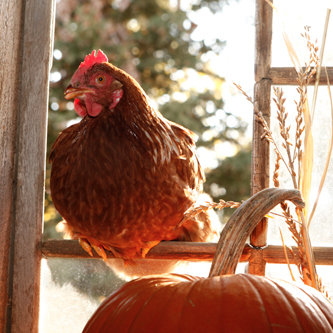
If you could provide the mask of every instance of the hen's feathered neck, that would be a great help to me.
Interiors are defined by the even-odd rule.
[[[123,97],[114,110],[114,114],[119,120],[119,125],[121,125],[129,138],[133,142],[139,144],[144,148],[147,154],[151,155],[156,163],[159,161],[163,163],[170,161],[172,153],[174,153],[178,156],[181,154],[180,149],[180,141],[172,129],[171,123],[167,120],[157,111],[151,106],[148,98],[142,90],[137,99],[133,98],[132,89],[127,87],[124,91]]]
[[[159,161],[163,163],[170,161],[172,154],[181,155],[180,141],[172,129],[171,125],[172,123],[167,120],[157,111],[151,106],[149,98],[138,83],[128,74],[110,64],[102,64],[108,66],[106,69],[113,77],[122,83],[123,95],[119,102],[113,110],[105,110],[105,112],[112,112],[112,116],[116,121],[117,125],[123,131],[125,136],[136,146],[141,145],[137,149],[143,150],[148,154],[152,156],[155,162]]]

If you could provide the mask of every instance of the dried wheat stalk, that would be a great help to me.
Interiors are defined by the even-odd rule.
[[[247,95],[240,85],[233,83],[237,88],[246,98],[253,106],[254,108],[254,113],[256,121],[258,121],[261,125],[264,131],[263,135],[262,135],[261,139],[265,139],[271,143],[272,143],[274,147],[273,148],[277,156],[282,160],[286,167],[289,173],[292,174],[290,170],[286,161],[280,151],[272,132],[263,116],[262,112],[257,108],[256,103],[254,103],[251,97]]]
[[[221,199],[220,199],[219,203],[211,202],[207,202],[203,205],[190,207],[184,214],[184,216],[182,220],[177,226],[177,228],[181,226],[183,224],[190,219],[194,218],[194,217],[202,212],[205,212],[211,209],[236,208],[238,208],[241,204],[242,203],[231,201],[225,201]]]
[[[277,107],[277,118],[279,123],[280,135],[283,138],[282,147],[286,153],[287,158],[285,159],[280,150],[267,123],[251,98],[244,91],[239,85],[235,84],[242,94],[253,104],[255,117],[257,121],[261,124],[264,131],[262,138],[264,138],[273,144],[273,148],[277,156],[273,176],[274,187],[280,187],[279,177],[280,161],[282,160],[288,171],[291,176],[295,189],[304,189],[311,181],[311,174],[302,179],[302,173],[304,177],[304,168],[303,163],[310,163],[312,168],[312,161],[310,161],[308,155],[304,157],[303,144],[312,144],[312,135],[309,143],[309,137],[311,134],[311,121],[308,116],[307,93],[308,84],[315,73],[319,63],[318,48],[311,40],[309,32],[309,27],[305,27],[305,31],[302,36],[306,39],[307,46],[310,53],[310,62],[305,64],[305,70],[298,66],[296,67],[298,83],[297,91],[299,95],[299,101],[295,102],[297,108],[295,141],[294,146],[290,141],[290,133],[291,125],[287,125],[288,114],[286,111],[284,104],[286,100],[283,96],[283,90],[280,88],[273,88],[275,96],[273,99]],[[286,222],[298,249],[297,254],[298,260],[295,261],[300,273],[303,282],[321,291],[320,283],[316,273],[313,252],[308,234],[306,216],[303,209],[295,209],[300,226],[299,229],[294,221],[287,203],[282,202],[281,206]],[[295,253],[290,249],[295,259],[296,257]],[[305,195],[308,195],[309,189],[307,189]],[[305,140],[302,138],[305,134]]]

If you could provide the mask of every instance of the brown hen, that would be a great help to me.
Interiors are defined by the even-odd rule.
[[[79,115],[84,117],[79,123],[69,127],[62,132],[54,143],[50,156],[52,164],[51,181],[51,192],[54,205],[65,220],[65,231],[73,238],[78,238],[84,249],[91,253],[91,245],[106,260],[104,249],[111,251],[117,258],[130,259],[144,257],[151,247],[163,240],[210,241],[218,234],[207,213],[203,213],[196,219],[192,219],[177,228],[186,210],[195,204],[202,190],[204,175],[195,152],[195,135],[187,129],[166,119],[152,107],[147,96],[140,86],[131,76],[109,63],[103,52],[99,50],[96,56],[94,50],[78,68],[65,92],[65,99],[75,98],[73,106]]]

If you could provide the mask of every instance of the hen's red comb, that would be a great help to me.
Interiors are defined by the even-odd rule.
[[[100,50],[97,52],[97,55],[95,55],[95,50],[93,50],[91,54],[86,56],[84,62],[81,62],[79,68],[86,69],[90,68],[93,65],[97,63],[109,62],[108,61],[108,59],[106,55]]]

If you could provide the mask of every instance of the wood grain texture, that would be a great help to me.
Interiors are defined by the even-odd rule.
[[[267,4],[265,0],[256,0],[255,19],[255,81],[259,82],[263,79],[268,78],[268,73],[271,67],[272,46],[272,29],[273,11],[271,7]]]
[[[211,261],[213,258],[216,251],[216,243],[187,242],[175,241],[166,241],[160,243],[151,249],[146,256],[146,259],[169,259],[190,260]],[[44,242],[43,241],[42,252],[44,258],[91,258],[87,252],[85,252],[79,244],[77,240],[49,240]],[[250,255],[251,248],[247,245],[244,249],[241,261],[247,261]],[[110,251],[106,251],[107,257],[110,258],[114,258],[114,255]],[[93,250],[93,259],[100,259],[100,256]]]
[[[260,139],[263,133],[261,125],[254,119],[253,126],[252,172],[251,187],[252,196],[253,195],[265,188],[269,187],[270,154],[269,143],[265,140]],[[262,113],[269,126],[270,123],[270,116],[271,108],[270,104],[271,92],[271,81],[264,79],[255,84],[255,95],[254,99],[257,106]],[[267,245],[267,231],[268,225],[267,218],[264,218],[253,231],[250,237],[250,244],[255,247],[263,247]],[[249,274],[256,274],[265,275],[264,266],[264,261],[262,266],[259,261],[250,261],[249,268]]]
[[[253,134],[252,165],[251,194],[253,195],[265,188],[269,187],[269,181],[270,177],[269,173],[270,153],[269,144],[267,140],[261,139],[264,132],[261,125],[254,117],[253,126]],[[271,81],[265,79],[255,84],[254,93],[254,100],[257,107],[262,113],[269,127],[270,124],[271,110],[270,97],[271,99]],[[254,245],[259,246],[263,246],[266,244],[260,245]]]
[[[46,128],[50,61],[52,54],[54,19],[54,1],[38,0],[24,1],[3,0],[1,4],[0,39],[0,86],[1,150],[0,154],[1,172],[0,206],[1,222],[1,242],[1,264],[0,331],[9,332],[38,332],[40,268],[44,202],[44,182],[46,139]]]
[[[171,242],[162,242],[150,250],[145,259],[168,259],[191,260],[202,260],[211,261],[215,255],[217,244],[213,243]],[[102,259],[93,251],[94,256],[90,257],[88,253],[84,251],[76,240],[49,240],[42,243],[42,251],[43,257],[47,259],[54,258],[67,258]],[[253,248],[248,244],[245,245],[240,262],[245,262],[249,260],[250,256],[255,256],[254,252],[262,252],[262,258],[267,263],[287,264],[284,254],[283,247],[278,245],[269,245],[263,248]],[[317,265],[333,265],[333,247],[314,247],[315,259]],[[288,250],[288,257],[291,263],[295,262]],[[106,251],[108,258],[114,258],[113,253]],[[292,247],[295,253],[297,253],[297,249]]]
[[[257,248],[253,251],[251,251],[251,255],[249,259],[248,273],[254,275],[265,275],[265,271],[262,269],[265,269],[266,265],[266,261],[264,259],[264,252],[263,248]]]
[[[297,85],[297,77],[295,69],[292,67],[273,67],[268,70],[267,79],[271,80],[273,85]],[[323,69],[321,72],[319,83],[321,85],[327,85],[327,79],[325,70]],[[333,82],[333,67],[327,67],[327,72],[329,79],[330,82]],[[310,85],[314,85],[315,81],[315,75],[311,80],[309,84]]]
[[[14,173],[14,159],[16,147],[16,134],[18,89],[20,70],[20,34],[23,27],[17,22],[20,22],[22,13],[22,6],[21,2],[6,0],[0,2],[0,104],[0,231],[0,331],[5,331],[5,326],[8,306],[10,303],[8,288],[12,282],[9,281],[10,261],[11,217],[13,191]]]
[[[285,258],[284,251],[282,246],[274,245],[270,245],[263,249],[263,258],[267,263],[278,264],[285,264],[287,263]],[[313,247],[315,259],[315,265],[333,265],[333,247]],[[289,251],[287,251],[289,260],[291,264],[295,263],[294,259]],[[297,256],[297,248],[293,246],[292,249]]]
[[[263,114],[263,115],[269,126],[271,113],[270,109],[271,89],[271,80],[266,78],[271,67],[272,49],[272,26],[273,12],[271,7],[263,0],[256,0],[255,27],[255,79],[254,100],[255,104]],[[262,130],[260,124],[254,119],[253,126],[252,173],[251,186],[251,193],[252,195],[269,186],[269,145],[265,140],[261,140]],[[261,223],[259,223],[250,236],[250,242],[252,246],[258,247],[262,247],[266,245],[267,233],[267,219],[263,219]],[[265,275],[265,262],[249,261],[249,273]]]

